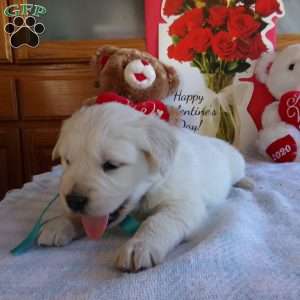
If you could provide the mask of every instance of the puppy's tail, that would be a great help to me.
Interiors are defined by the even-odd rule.
[[[249,177],[245,177],[242,179],[233,186],[236,187],[246,190],[251,191],[253,191],[255,188],[255,183],[253,179]]]

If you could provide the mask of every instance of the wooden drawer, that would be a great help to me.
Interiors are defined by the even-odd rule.
[[[88,64],[82,65],[58,65],[34,67],[31,66],[26,68],[27,72],[18,71],[17,91],[20,104],[22,119],[27,120],[47,120],[64,118],[70,115],[76,110],[81,107],[82,103],[88,98],[97,94],[97,91],[94,87],[95,76]]]
[[[22,183],[22,168],[20,146],[20,139],[19,130],[14,128],[10,128],[8,129],[4,128],[0,128],[0,200],[4,197],[5,193],[10,189],[19,187]]]
[[[18,118],[17,109],[17,105],[15,87],[15,82],[13,79],[9,79],[1,77],[0,78],[0,120],[15,120]]]
[[[59,133],[60,128],[57,127],[53,128],[36,128],[24,129],[22,133],[23,140],[23,144],[25,175],[25,180],[30,181],[34,175],[50,171],[53,165],[59,162],[52,162],[52,151],[56,143]]]
[[[83,102],[88,98],[95,95],[96,91],[93,86],[93,79],[74,79],[66,79],[54,80],[50,79],[40,80],[22,80],[18,81],[18,86],[19,96],[21,103],[22,119],[44,119],[63,118],[69,116],[76,110],[81,107]]]

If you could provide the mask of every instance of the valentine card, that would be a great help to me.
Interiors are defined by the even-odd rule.
[[[285,14],[282,0],[159,0],[155,1],[149,0],[146,4],[146,33],[148,50],[155,55],[158,48],[158,57],[164,62],[175,67],[179,75],[181,84],[176,93],[167,100],[168,104],[176,106],[180,110],[182,117],[182,127],[188,128],[200,134],[218,137],[227,141],[243,149],[254,142],[264,107],[272,101],[264,86],[259,84],[253,75],[255,62],[264,51],[273,51],[276,41],[276,21]]]

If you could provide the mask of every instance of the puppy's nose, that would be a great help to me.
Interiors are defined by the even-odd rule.
[[[83,211],[88,202],[88,198],[79,194],[75,193],[71,193],[67,195],[66,196],[66,201],[70,209],[74,212],[75,212],[79,213]]]

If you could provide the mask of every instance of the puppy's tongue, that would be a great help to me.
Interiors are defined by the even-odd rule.
[[[93,240],[97,240],[101,238],[105,231],[107,227],[108,223],[108,215],[106,216],[97,217],[91,216],[81,216],[81,221],[88,237]]]

